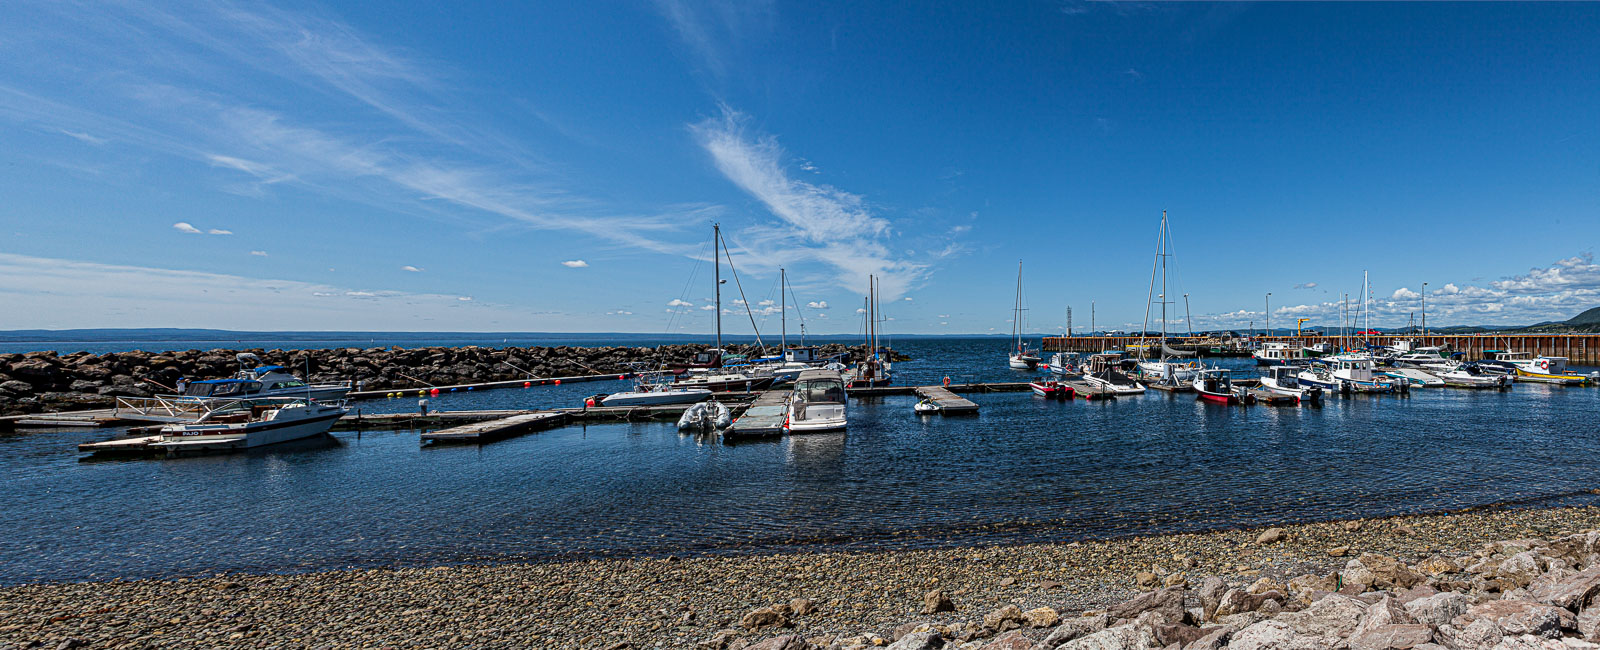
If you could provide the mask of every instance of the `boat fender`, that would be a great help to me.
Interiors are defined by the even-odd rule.
[[[592,397],[586,398],[585,403],[585,407],[596,407],[595,399]]]
[[[554,380],[554,385],[559,385],[561,384],[561,380],[559,379]]]
[[[526,381],[522,384],[524,388],[531,387],[531,385],[532,385],[530,381]]]
[[[624,380],[626,379],[626,375],[624,374],[620,374],[616,377],[619,381]]]
[[[437,396],[440,392],[441,391],[437,388],[433,388],[428,392],[432,395]]]

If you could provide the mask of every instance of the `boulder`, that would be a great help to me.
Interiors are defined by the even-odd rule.
[[[1361,556],[1348,562],[1344,570],[1340,572],[1344,584],[1360,584],[1383,589],[1408,588],[1423,581],[1423,576],[1412,571],[1395,558],[1365,552]]]
[[[770,626],[787,627],[790,623],[783,613],[772,607],[763,607],[749,612],[742,617],[740,624],[747,629],[754,630]]]
[[[812,650],[816,647],[800,635],[786,635],[765,640],[746,647],[744,650]]]
[[[1464,595],[1453,591],[1440,593],[1407,603],[1405,607],[1407,613],[1414,621],[1437,627],[1448,623],[1466,612],[1471,605],[1470,599]]]
[[[950,611],[955,611],[955,606],[952,600],[947,596],[943,590],[933,590],[925,594],[923,598],[925,607],[921,610],[924,615]]]
[[[1198,596],[1201,602],[1204,620],[1214,620],[1215,611],[1219,605],[1222,597],[1227,591],[1226,583],[1219,577],[1215,576],[1209,576],[1203,580],[1198,592]]]
[[[1020,632],[1011,632],[998,637],[989,643],[982,646],[982,650],[1030,650],[1036,643]]]
[[[1471,607],[1464,613],[1451,621],[1456,628],[1466,628],[1476,620],[1488,621],[1505,634],[1514,635],[1531,634],[1546,638],[1560,638],[1563,629],[1577,629],[1577,617],[1565,609],[1527,601],[1507,600],[1492,600]]]
[[[1109,623],[1109,617],[1105,613],[1096,615],[1076,617],[1062,620],[1058,626],[1040,644],[1046,648],[1055,648],[1062,644],[1106,629]]]
[[[1273,527],[1265,530],[1258,536],[1256,542],[1263,545],[1278,543],[1284,541],[1287,537],[1287,532],[1281,528]]]
[[[1457,572],[1461,569],[1454,561],[1436,554],[1429,557],[1418,564],[1416,568],[1427,575],[1432,576],[1436,576],[1444,574]]]
[[[1276,600],[1280,605],[1285,598],[1283,593],[1276,591],[1270,591],[1258,594],[1253,594],[1237,589],[1230,589],[1224,594],[1215,611],[1215,615],[1219,617],[1246,612],[1251,612],[1262,608],[1265,603]]]
[[[1581,572],[1553,571],[1534,578],[1527,586],[1526,598],[1541,603],[1575,611],[1597,594],[1600,594],[1600,567],[1592,567]]]
[[[1156,646],[1156,641],[1147,630],[1137,626],[1127,625],[1109,628],[1078,638],[1057,647],[1057,650],[1141,650]]]
[[[1059,622],[1060,617],[1057,611],[1049,607],[1039,607],[1022,613],[1023,618],[1029,626],[1037,628],[1053,627]]]
[[[1293,629],[1296,634],[1317,637],[1346,637],[1357,628],[1367,609],[1367,605],[1360,600],[1339,594],[1330,594],[1315,602],[1302,611],[1285,613],[1278,616],[1276,621],[1281,622]]]
[[[1410,649],[1431,642],[1433,638],[1433,630],[1428,625],[1416,624],[1391,624],[1371,627],[1358,632],[1351,637],[1349,642],[1351,650],[1373,650]]]
[[[1475,619],[1463,627],[1457,627],[1454,623],[1440,626],[1437,631],[1436,636],[1446,647],[1460,649],[1490,648],[1499,643],[1504,635],[1503,631],[1491,621],[1484,619]]]
[[[18,396],[24,396],[33,394],[34,390],[34,386],[27,382],[14,379],[0,383],[0,393],[6,393]]]
[[[1015,605],[1007,605],[990,612],[983,617],[983,627],[996,632],[1003,632],[1020,627],[1023,621],[1025,620],[1019,607]]]
[[[1239,631],[1231,636],[1226,647],[1232,650],[1307,650],[1327,648],[1333,645],[1320,638],[1305,638],[1287,624],[1281,621],[1272,620],[1259,622]]]
[[[1106,614],[1113,619],[1134,619],[1145,612],[1158,611],[1168,622],[1174,623],[1182,621],[1184,612],[1183,607],[1184,594],[1182,588],[1165,588],[1160,590],[1144,593],[1134,598],[1109,608]]]
[[[909,634],[901,637],[893,643],[887,646],[888,650],[936,650],[945,646],[945,641],[937,631],[928,630]]]
[[[1493,574],[1505,583],[1517,588],[1525,587],[1541,574],[1543,570],[1537,553],[1533,551],[1525,551],[1511,556],[1500,563]]]

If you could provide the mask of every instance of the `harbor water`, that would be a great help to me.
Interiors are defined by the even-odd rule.
[[[575,425],[480,446],[422,448],[415,430],[341,431],[322,439],[234,455],[164,460],[84,461],[74,446],[114,435],[108,430],[63,429],[0,435],[0,487],[9,502],[0,512],[0,583],[512,561],[604,556],[884,549],[1043,542],[1458,509],[1497,504],[1544,505],[1597,503],[1600,389],[1519,384],[1507,392],[1417,388],[1408,396],[1333,398],[1321,407],[1219,406],[1160,392],[1103,402],[1046,402],[1027,393],[975,394],[981,413],[964,417],[920,417],[912,413],[913,396],[851,400],[849,431],[735,444],[677,432],[671,423]],[[909,339],[894,345],[915,360],[896,364],[896,383],[1018,381],[1032,374],[1007,369],[1002,339]],[[585,395],[622,389],[617,381],[439,395],[429,399],[434,410],[575,406]],[[415,410],[416,397],[357,403],[364,412]],[[1218,362],[1252,375],[1248,358]]]

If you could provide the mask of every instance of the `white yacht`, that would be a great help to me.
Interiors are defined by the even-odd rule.
[[[160,430],[160,440],[150,443],[150,448],[173,453],[192,451],[220,451],[253,448],[316,436],[327,432],[349,409],[341,405],[324,404],[315,400],[275,398],[254,401],[245,408],[210,412],[196,422],[164,425]]]
[[[1008,357],[1008,365],[1011,369],[1024,370],[1036,370],[1040,365],[1042,360],[1037,351],[1026,347],[1022,336],[1024,329],[1023,314],[1025,310],[1023,306],[1022,277],[1022,264],[1019,260],[1015,300],[1013,312],[1013,348]]]
[[[785,428],[789,433],[805,433],[844,430],[847,426],[846,409],[847,396],[843,379],[838,371],[816,369],[803,372],[796,381],[787,404]]]
[[[1395,357],[1391,358],[1392,365],[1402,368],[1416,368],[1428,371],[1448,372],[1457,368],[1461,364],[1456,361],[1442,357],[1437,354],[1424,352],[1408,352]]]
[[[1086,382],[1110,391],[1116,395],[1132,395],[1146,393],[1146,387],[1123,373],[1120,368],[1121,356],[1113,352],[1091,355],[1089,369],[1083,377]]]
[[[1461,388],[1482,388],[1501,389],[1510,388],[1515,380],[1512,375],[1488,372],[1483,371],[1480,366],[1473,364],[1465,364],[1458,368],[1438,375],[1445,386]]]
[[[596,402],[602,406],[645,406],[696,403],[712,396],[712,390],[704,387],[684,387],[675,385],[668,380],[668,373],[641,373],[636,380],[634,389],[626,392],[600,396],[587,400],[592,405]]]

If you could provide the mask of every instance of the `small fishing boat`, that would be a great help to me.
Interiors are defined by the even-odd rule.
[[[1329,355],[1334,353],[1333,346],[1326,342],[1321,342],[1306,346],[1301,347],[1301,356],[1305,358],[1317,358]]]
[[[1440,374],[1439,378],[1444,385],[1457,388],[1466,388],[1503,389],[1510,388],[1515,380],[1513,375],[1498,373],[1486,372],[1478,364],[1464,364],[1459,368]]]
[[[1330,370],[1331,376],[1337,383],[1337,390],[1347,393],[1389,393],[1408,384],[1399,384],[1387,377],[1380,377],[1375,374],[1375,362],[1372,356],[1357,354],[1331,356],[1325,360]]]
[[[1267,369],[1267,373],[1260,378],[1261,388],[1269,392],[1282,395],[1295,397],[1301,404],[1312,403],[1320,403],[1324,390],[1317,387],[1303,384],[1299,381],[1298,374],[1302,371],[1294,366],[1275,366]]]
[[[1254,398],[1246,391],[1232,385],[1228,370],[1219,368],[1206,368],[1197,372],[1194,385],[1198,400],[1222,404],[1246,404],[1254,402]]]
[[[1083,377],[1084,381],[1109,391],[1116,395],[1134,395],[1146,392],[1146,387],[1130,377],[1121,370],[1122,359],[1120,354],[1114,353],[1091,354],[1089,370]]]
[[[1501,366],[1510,365],[1513,369],[1518,381],[1526,381],[1564,385],[1583,385],[1589,381],[1588,377],[1568,372],[1568,361],[1567,357],[1534,356],[1525,352],[1495,352],[1494,361]]]
[[[1030,388],[1033,394],[1048,399],[1072,399],[1074,392],[1073,388],[1055,379],[1041,379],[1030,382]]]
[[[1064,377],[1075,377],[1083,375],[1079,365],[1080,358],[1077,352],[1057,352],[1052,355],[1047,363],[1040,366],[1050,373]]]
[[[787,410],[784,428],[790,433],[805,433],[844,430],[847,425],[845,384],[839,373],[831,370],[817,369],[803,372],[796,381],[787,403]]]
[[[729,408],[718,401],[708,401],[693,404],[685,410],[678,422],[679,431],[703,431],[724,429],[732,424],[731,412]]]
[[[254,401],[247,409],[214,411],[195,422],[164,425],[160,430],[160,440],[149,444],[150,449],[171,454],[249,449],[317,436],[325,433],[349,410],[341,404],[326,404],[313,400],[285,398]]]
[[[1272,366],[1285,365],[1301,357],[1300,352],[1287,343],[1270,341],[1264,343],[1262,348],[1255,351],[1252,355],[1258,366]]]

